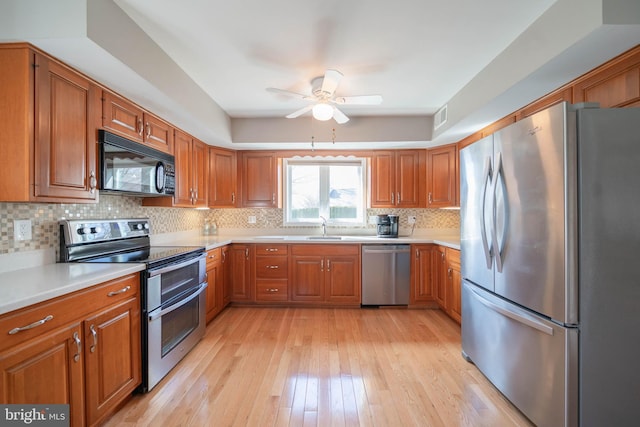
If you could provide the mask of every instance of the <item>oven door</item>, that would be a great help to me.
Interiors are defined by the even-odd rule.
[[[143,362],[146,368],[146,389],[150,390],[194,347],[204,334],[206,325],[206,261],[204,255],[149,271],[145,288],[146,312],[146,343],[145,347],[146,358]]]

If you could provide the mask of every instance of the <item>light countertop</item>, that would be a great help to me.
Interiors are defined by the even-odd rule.
[[[144,270],[144,264],[54,263],[10,271],[0,272],[0,315],[120,277]],[[309,239],[307,235],[284,234],[254,235],[221,235],[205,236],[193,231],[154,241],[152,237],[152,245],[203,246],[208,250],[234,243],[332,244],[436,244],[460,250],[460,235],[444,234],[420,235],[411,237],[381,238],[370,235],[360,235],[342,236],[340,240]]]

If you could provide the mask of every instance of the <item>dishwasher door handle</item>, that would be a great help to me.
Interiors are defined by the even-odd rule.
[[[376,253],[380,254],[393,253],[408,253],[410,252],[410,248],[408,245],[407,247],[393,248],[386,247],[380,248],[368,246],[363,246],[362,248],[362,252],[365,253]]]

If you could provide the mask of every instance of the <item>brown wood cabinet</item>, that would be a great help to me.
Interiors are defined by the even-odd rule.
[[[190,207],[207,207],[208,171],[208,150],[207,145],[185,133],[175,129],[174,144],[175,170],[175,193],[173,197],[165,197],[143,198],[143,206],[149,206]]]
[[[96,152],[97,133],[100,105],[100,90],[89,79],[53,59],[30,48],[25,44],[0,45],[0,141],[0,156],[3,160],[3,166],[0,170],[0,201],[33,202],[85,203],[98,201]]]
[[[288,302],[288,245],[284,244],[255,244],[255,293],[257,302]]]
[[[445,274],[447,294],[445,310],[448,315],[458,323],[461,324],[461,290],[462,282],[460,260],[460,251],[446,247],[446,276]]]
[[[215,248],[207,251],[206,265],[207,281],[208,286],[206,292],[206,319],[207,323],[214,319],[223,309],[225,305],[224,302],[224,268],[222,260],[222,248]]]
[[[374,151],[371,160],[371,189],[371,208],[391,207],[404,208],[426,207],[425,190],[425,150],[390,150],[388,151]]]
[[[225,246],[221,247],[222,279],[222,292],[223,308],[230,304],[231,302],[232,289],[231,284],[231,269],[230,248],[230,244]]]
[[[209,190],[208,197],[208,201],[209,207],[216,208],[233,208],[237,207],[237,159],[236,152],[213,147],[209,147],[209,179],[208,186]]]
[[[437,246],[432,244],[414,244],[410,246],[412,255],[410,271],[411,282],[410,305],[421,306],[437,307],[433,284],[439,279],[441,268],[441,256]]]
[[[361,301],[361,278],[360,245],[334,245],[323,244],[319,245],[290,245],[290,272],[291,301],[296,302],[327,305],[334,305],[359,306]]]
[[[102,96],[102,127],[112,132],[120,134],[125,137],[134,141],[142,143],[152,148],[171,154],[173,154],[173,143],[174,131],[172,126],[166,122],[129,101],[109,91],[104,90]]]
[[[275,152],[259,152],[248,151],[242,152],[241,161],[242,207],[278,207],[279,203],[277,158]]]
[[[133,274],[80,291],[0,316],[0,331],[4,331],[5,337],[0,343],[0,403],[51,403],[70,404],[71,426],[98,425],[125,400],[141,382],[141,376],[139,274]],[[41,324],[30,329],[16,330],[40,320]]]
[[[459,173],[457,165],[458,163],[458,153],[456,143],[427,150],[427,207],[432,208],[450,207],[459,205],[458,193]]]
[[[447,301],[448,295],[446,277],[447,268],[445,248],[440,246],[434,246],[431,253],[432,259],[432,272],[431,277],[435,300],[441,308],[447,306]]]
[[[228,257],[230,264],[229,269],[230,293],[230,298],[231,302],[255,302],[253,279],[253,259],[255,255],[254,245],[248,244],[232,244],[228,251]]]

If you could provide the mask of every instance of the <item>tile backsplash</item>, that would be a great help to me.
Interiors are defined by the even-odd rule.
[[[0,254],[46,249],[56,249],[59,244],[58,220],[63,219],[71,219],[86,218],[90,219],[134,217],[150,217],[153,234],[176,232],[201,228],[205,218],[215,221],[219,229],[256,228],[276,229],[283,227],[283,209],[231,209],[201,210],[178,208],[142,207],[141,198],[109,195],[100,195],[100,201],[96,204],[53,204],[31,203],[0,203]],[[367,215],[375,215],[383,213],[400,215],[400,227],[408,227],[407,218],[410,214],[416,216],[416,229],[452,229],[459,228],[459,210],[422,209],[368,209]],[[28,241],[14,241],[13,219],[30,219],[32,223],[32,239]],[[248,224],[249,216],[255,216],[256,224]],[[374,228],[371,224],[366,228]]]

